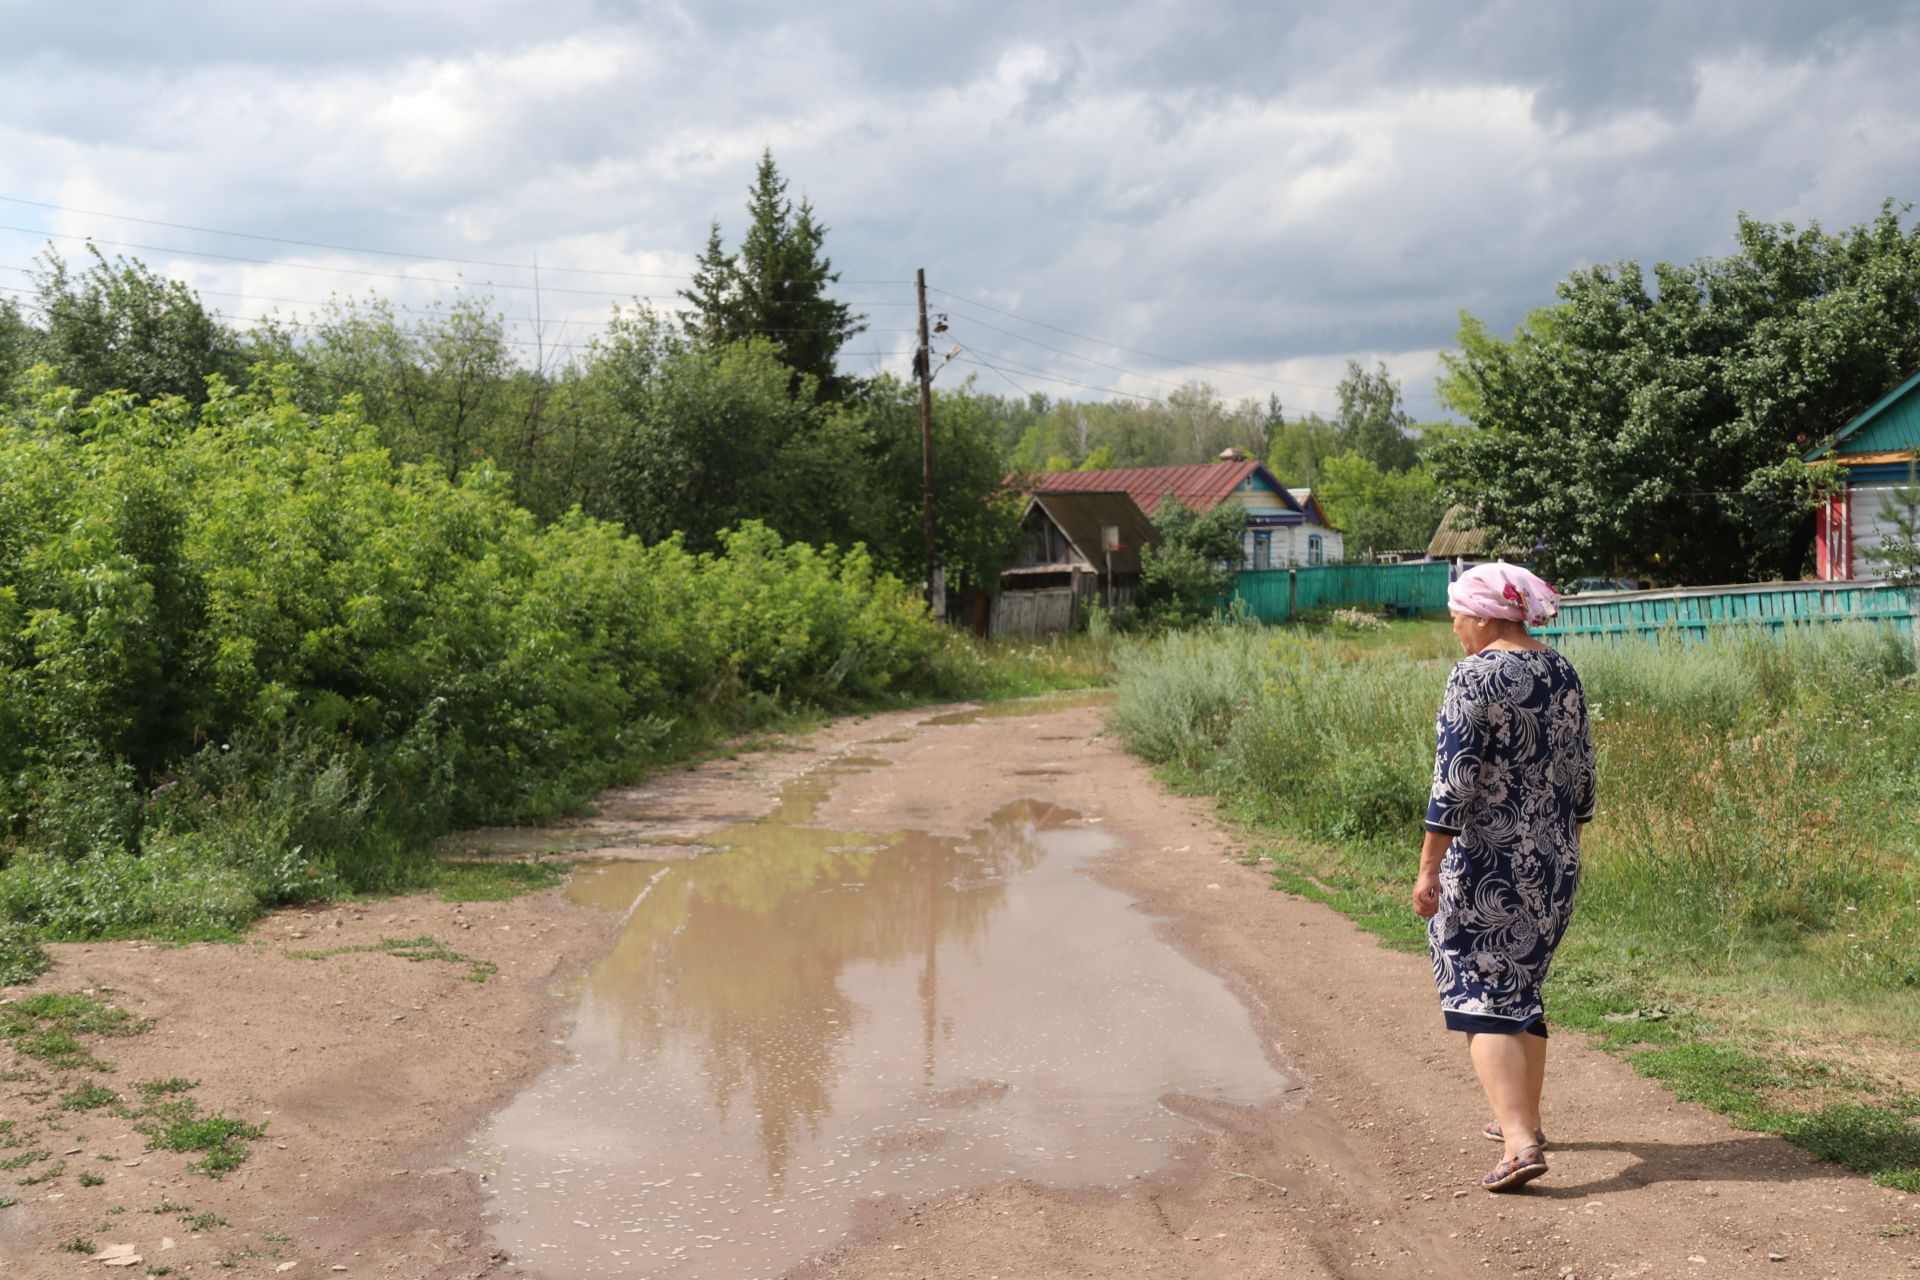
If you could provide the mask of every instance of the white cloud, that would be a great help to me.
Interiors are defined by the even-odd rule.
[[[641,6],[454,6],[382,17],[317,5],[283,5],[271,23],[242,7],[185,19],[129,7],[109,37],[50,26],[0,53],[0,193],[217,228],[544,266],[541,312],[578,335],[601,323],[615,295],[649,294],[670,305],[676,282],[610,274],[687,272],[715,215],[737,237],[745,189],[763,145],[833,229],[828,248],[850,281],[847,297],[880,303],[856,349],[901,358],[912,268],[957,294],[1107,341],[1098,343],[980,313],[1004,329],[1128,370],[1126,374],[983,329],[968,340],[1052,375],[1147,394],[1201,373],[1231,396],[1276,391],[1289,406],[1325,409],[1346,358],[1387,359],[1419,413],[1431,413],[1434,358],[1464,307],[1504,329],[1577,265],[1620,257],[1687,258],[1728,249],[1736,211],[1845,225],[1870,217],[1884,195],[1911,196],[1920,165],[1920,21],[1892,6],[1834,15],[1772,0],[1739,6],[1744,23],[1689,0],[1644,0],[1610,19],[1497,0],[1464,11],[1399,0],[1351,13],[1253,3],[1196,10],[1139,0],[1119,8],[1040,4],[1002,11],[935,2],[910,19],[896,8],[852,4],[809,18],[761,5]],[[233,315],[375,287],[410,306],[448,295],[448,278],[485,288],[531,333],[531,271],[340,254],[0,205],[0,222],[283,261],[274,267],[144,251]],[[35,238],[0,232],[0,265],[24,266]],[[1162,352],[1236,373],[1187,370],[1136,353]]]

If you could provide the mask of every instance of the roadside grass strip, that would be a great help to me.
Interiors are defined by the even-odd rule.
[[[447,902],[491,902],[506,901],[558,885],[566,879],[572,868],[565,862],[523,862],[477,859],[443,859],[426,864],[429,869],[422,887],[436,892]]]
[[[1783,637],[1735,633],[1698,641],[1568,649],[1585,682],[1601,769],[1601,812],[1586,834],[1581,903],[1546,990],[1551,1021],[1586,1034],[1679,1097],[1719,1111],[1742,1129],[1776,1135],[1889,1187],[1920,1193],[1920,878],[1920,701],[1911,648],[1895,635],[1836,627]],[[1408,903],[1431,767],[1434,713],[1456,650],[1440,623],[1397,624],[1362,644],[1301,629],[1229,627],[1157,640],[1123,651],[1113,728],[1174,790],[1217,798],[1225,814],[1263,839],[1250,860],[1270,869],[1275,887],[1335,909],[1394,949],[1425,952],[1425,928]]]
[[[349,954],[387,954],[413,962],[435,961],[468,966],[468,972],[461,977],[468,981],[482,984],[499,972],[498,965],[490,961],[479,960],[455,951],[430,936],[405,939],[385,939],[377,944],[350,945],[320,950],[296,950],[285,953],[290,959],[321,960]]]

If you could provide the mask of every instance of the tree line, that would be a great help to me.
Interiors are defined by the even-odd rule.
[[[1018,515],[1007,475],[1207,462],[1229,447],[1263,460],[1285,485],[1314,488],[1353,556],[1423,550],[1448,506],[1459,503],[1496,546],[1525,547],[1549,571],[1699,583],[1797,575],[1805,569],[1812,516],[1832,472],[1799,464],[1803,452],[1920,365],[1920,235],[1890,203],[1872,221],[1837,234],[1741,218],[1734,255],[1648,269],[1632,261],[1577,270],[1505,340],[1465,313],[1438,388],[1455,420],[1414,422],[1388,369],[1349,362],[1331,413],[1287,414],[1276,396],[1229,402],[1200,381],[1153,400],[1084,401],[986,392],[974,380],[935,389],[936,505],[941,548],[960,579],[992,587]],[[0,388],[43,360],[77,391],[203,402],[211,375],[242,386],[266,368],[312,413],[356,400],[396,460],[434,465],[451,481],[485,460],[507,474],[513,501],[546,522],[577,508],[653,542],[675,533],[698,551],[747,518],[809,545],[866,546],[880,566],[911,581],[921,573],[917,391],[900,376],[853,377],[839,357],[867,320],[834,296],[826,226],[808,201],[793,202],[769,153],[748,190],[746,229],[731,252],[716,221],[678,313],[624,305],[575,358],[531,357],[488,297],[468,294],[413,310],[373,294],[335,298],[305,321],[270,318],[242,331],[222,322],[187,286],[96,250],[81,268],[43,254],[31,304],[0,303]]]

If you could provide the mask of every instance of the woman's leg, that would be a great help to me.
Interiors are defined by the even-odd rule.
[[[1540,1125],[1539,1090],[1545,1067],[1544,1039],[1526,1034],[1470,1033],[1468,1037],[1469,1055],[1492,1110],[1502,1129],[1506,1157],[1510,1159],[1534,1144],[1534,1134]],[[1540,1049],[1530,1048],[1524,1041],[1539,1041]]]
[[[1549,1041],[1546,1037],[1527,1033],[1517,1037],[1524,1042],[1523,1047],[1527,1061],[1527,1096],[1533,1126],[1528,1132],[1534,1134],[1543,1133],[1544,1126],[1541,1117],[1541,1107]]]

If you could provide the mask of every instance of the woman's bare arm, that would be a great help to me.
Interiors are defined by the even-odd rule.
[[[1421,850],[1420,866],[1412,896],[1414,909],[1419,916],[1427,919],[1437,912],[1439,904],[1439,870],[1452,836],[1429,830],[1424,832]]]

